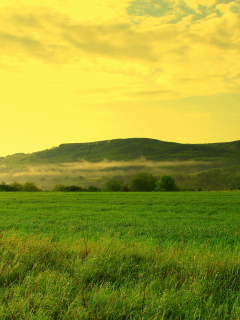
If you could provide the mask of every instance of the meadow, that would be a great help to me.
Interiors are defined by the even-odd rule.
[[[61,193],[45,192],[33,193],[1,192],[0,197],[0,224],[1,228],[0,249],[1,254],[0,267],[0,319],[190,319],[240,319],[240,302],[239,298],[240,278],[240,192],[165,192],[137,193],[132,192],[112,193],[103,192],[95,193]]]

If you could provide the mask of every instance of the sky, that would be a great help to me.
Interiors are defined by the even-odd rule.
[[[123,138],[149,138],[182,143],[208,143],[240,140],[240,0],[90,0],[86,1],[72,0],[25,0],[19,1],[5,0],[0,2],[0,79],[1,89],[0,112],[0,157],[20,152],[29,153],[46,149],[65,143],[87,142]]]

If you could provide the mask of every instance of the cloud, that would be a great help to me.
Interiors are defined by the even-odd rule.
[[[2,52],[8,52],[10,53],[14,51],[18,54],[23,53],[27,53],[31,52],[31,55],[35,56],[37,58],[41,58],[45,60],[50,60],[54,57],[52,57],[52,53],[49,49],[51,48],[46,48],[43,43],[28,36],[20,36],[7,33],[0,32],[0,42],[2,50]]]
[[[85,101],[93,99],[87,94],[95,93],[96,97],[105,93],[118,91],[117,100],[122,93],[122,99],[147,99],[151,96],[157,99],[164,99],[168,93],[169,98],[175,99],[177,93],[183,96],[213,94],[220,92],[239,92],[239,80],[237,72],[239,68],[240,38],[240,22],[238,10],[239,3],[235,1],[221,0],[216,1],[197,0],[186,1],[178,0],[167,1],[151,0],[137,0],[135,1],[126,1],[120,6],[125,6],[126,16],[123,16],[123,8],[121,7],[121,18],[113,21],[110,15],[96,21],[79,19],[72,15],[55,10],[50,7],[41,5],[31,6],[22,5],[17,7],[11,6],[0,9],[0,67],[6,71],[11,69],[10,60],[14,69],[14,58],[20,67],[23,61],[37,60],[47,65],[62,68],[73,65],[80,78],[83,78],[83,73],[88,74],[80,89],[76,85],[76,77],[70,91],[74,94],[85,92]],[[109,0],[108,6],[112,10],[120,9],[117,3]],[[64,1],[59,4],[67,9],[76,2]],[[105,80],[101,87],[95,81],[100,78]],[[99,6],[92,0],[95,15]],[[115,98],[113,93],[110,98],[106,96],[102,101]],[[124,90],[125,86],[129,86],[129,91]]]
[[[0,44],[2,49],[2,54],[15,55],[26,54],[46,62],[50,62],[58,64],[67,64],[75,61],[79,61],[83,55],[91,59],[97,56],[101,56],[107,59],[140,61],[151,63],[156,63],[161,61],[163,54],[170,53],[174,53],[180,55],[186,55],[190,48],[192,42],[205,43],[203,44],[214,45],[220,48],[239,49],[239,44],[232,38],[236,37],[236,31],[232,34],[232,28],[226,29],[221,22],[216,30],[208,33],[208,37],[201,36],[201,33],[183,28],[174,28],[172,24],[151,30],[137,29],[129,22],[123,23],[102,23],[98,24],[90,23],[71,22],[71,17],[42,6],[34,7],[8,8],[0,10]],[[159,1],[140,1],[131,2],[131,6],[138,5],[153,5],[161,11],[163,17],[170,7],[168,3],[163,1],[160,6]],[[187,6],[182,2],[177,6],[173,5],[174,10],[181,11]],[[208,10],[205,5],[204,10]],[[200,6],[203,12],[203,7]]]
[[[101,56],[112,59],[122,59],[135,60],[139,59],[144,61],[155,62],[159,59],[157,55],[153,53],[153,49],[147,38],[143,41],[143,34],[133,30],[130,24],[126,23],[108,23],[104,24],[82,23],[70,23],[71,19],[64,15],[53,11],[46,7],[25,7],[17,9],[9,8],[0,10],[0,16],[1,20],[0,29],[0,44],[2,54],[10,54],[14,55],[23,53],[46,62],[50,60],[54,63],[68,63],[75,59],[79,60],[82,55],[86,56]]]
[[[112,91],[118,91],[123,89],[127,89],[129,87],[124,86],[126,87],[122,86],[116,86],[114,87],[97,88],[84,90],[85,92],[96,93],[94,92],[100,93],[104,93]]]
[[[61,29],[66,30],[62,35],[64,40],[65,40],[74,47],[81,50],[83,52],[89,54],[105,56],[111,59],[131,59],[135,60],[139,59],[151,62],[157,62],[159,59],[157,55],[153,53],[153,49],[147,38],[146,41],[143,41],[143,35],[133,30],[129,24],[94,25],[86,26],[81,24],[73,26],[65,26]]]
[[[154,0],[150,1],[138,0],[134,0],[136,1],[132,1],[130,5],[127,9],[127,11],[129,15],[143,16],[151,16],[155,17],[164,16],[171,11],[172,7],[169,1],[162,0],[158,1]]]
[[[127,7],[127,11],[130,16],[151,17],[156,17],[160,18],[164,17],[164,22],[167,23],[174,24],[189,16],[191,22],[195,22],[199,20],[205,19],[209,17],[222,17],[223,13],[221,9],[222,7],[223,9],[225,5],[230,4],[232,8],[232,12],[239,13],[237,1],[231,0],[165,0],[135,0],[130,2],[129,6]]]
[[[39,177],[63,177],[67,176],[72,178],[80,175],[85,178],[90,178],[109,177],[119,175],[133,175],[140,171],[149,171],[155,174],[171,171],[171,169],[176,167],[185,170],[191,170],[199,171],[198,167],[207,168],[212,165],[211,163],[198,161],[166,161],[158,162],[148,161],[143,157],[138,159],[133,161],[110,161],[106,160],[95,163],[86,161],[71,163],[50,164],[42,165],[28,165],[21,168],[9,169],[2,166],[0,168],[0,176],[2,179],[7,178],[8,181],[13,181],[22,177],[26,179],[26,181]]]
[[[171,90],[160,90],[154,91],[148,90],[150,91],[140,91],[128,93],[126,94],[133,95],[144,95],[148,96],[151,95],[155,96],[153,95],[158,95],[165,94],[165,93],[169,94],[169,93],[177,95],[178,93]]]
[[[34,13],[28,12],[26,12],[24,16],[18,13],[13,13],[11,19],[13,23],[17,24],[20,28],[22,27],[26,27],[36,29],[42,28],[43,27],[39,20]]]

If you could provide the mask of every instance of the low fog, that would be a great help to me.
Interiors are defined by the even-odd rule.
[[[102,188],[108,180],[114,178],[118,179],[122,178],[126,184],[135,174],[142,171],[146,171],[158,176],[164,174],[190,174],[208,170],[212,168],[219,168],[223,166],[223,162],[202,162],[196,161],[158,162],[148,161],[141,157],[140,159],[132,161],[110,161],[106,160],[99,162],[89,162],[85,161],[70,163],[51,164],[41,165],[25,165],[21,167],[17,167],[13,168],[5,166],[0,166],[0,180],[9,183],[14,181],[23,182],[30,181],[35,183],[44,190],[53,188],[56,184],[61,183],[70,185],[73,184],[86,187],[92,184]]]

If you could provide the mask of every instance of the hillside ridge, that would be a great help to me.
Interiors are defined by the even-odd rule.
[[[86,161],[93,162],[97,162],[105,160],[114,161],[125,161],[136,160],[143,156],[146,160],[157,161],[184,161],[188,160],[203,161],[230,160],[240,161],[240,140],[229,142],[198,144],[185,144],[173,142],[169,142],[155,139],[145,138],[128,138],[126,139],[118,139],[81,143],[65,143],[53,148],[28,154],[18,153],[4,157],[0,157],[0,165],[10,165],[56,163]]]

